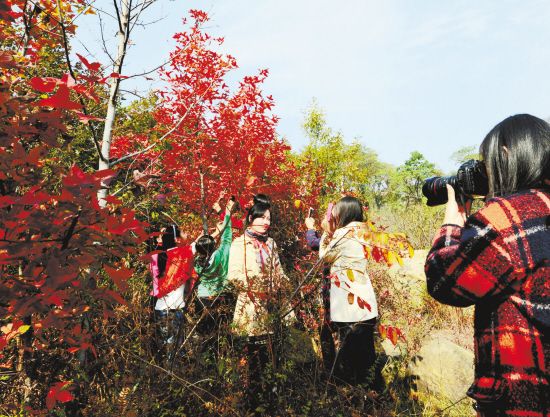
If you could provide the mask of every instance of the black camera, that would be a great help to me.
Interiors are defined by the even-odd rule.
[[[476,160],[469,160],[460,166],[455,176],[441,177],[434,177],[426,179],[422,188],[422,192],[427,199],[427,205],[430,206],[445,204],[448,200],[446,184],[452,185],[455,190],[457,202],[464,204],[466,200],[481,196],[486,196],[489,188],[487,174],[485,165],[482,161]]]

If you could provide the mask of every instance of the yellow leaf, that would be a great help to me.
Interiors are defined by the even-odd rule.
[[[29,325],[23,325],[19,327],[17,331],[18,331],[19,334],[23,334],[29,330],[31,326]]]
[[[89,15],[96,15],[96,14],[92,7],[88,7],[86,11],[85,10],[84,14]]]
[[[409,246],[409,257],[412,258],[413,258],[414,254],[414,250],[412,246]]]
[[[388,254],[387,258],[387,262],[391,265],[395,263],[397,261],[396,256],[394,252],[389,251]]]
[[[363,246],[363,251],[366,259],[372,258],[371,257],[371,253],[369,247],[365,246]]]
[[[346,274],[348,278],[351,281],[349,282],[354,282],[355,280],[354,274],[353,270],[348,269],[347,271],[346,269]]]

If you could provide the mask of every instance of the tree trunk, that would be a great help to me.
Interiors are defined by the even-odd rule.
[[[116,103],[118,98],[120,79],[119,77],[110,79],[110,92],[101,146],[101,153],[104,159],[99,158],[98,170],[101,170],[110,168],[110,154],[112,139],[112,133],[115,119]],[[122,6],[121,14],[119,16],[119,30],[117,34],[118,44],[118,49],[114,67],[114,73],[121,75],[121,73],[129,37],[129,28],[131,8],[131,0],[121,0]],[[102,182],[102,187],[98,192],[98,200],[101,207],[106,205],[105,197],[107,196],[110,180]]]

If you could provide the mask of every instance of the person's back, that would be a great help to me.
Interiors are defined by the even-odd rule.
[[[362,204],[358,199],[349,196],[341,198],[333,207],[329,205],[327,216],[328,227],[321,240],[319,256],[330,265],[330,320],[328,327],[336,341],[334,354],[331,359],[329,350],[327,358],[331,361],[331,374],[350,384],[361,384],[367,381],[367,376],[375,363],[376,355],[374,344],[374,334],[378,313],[376,296],[367,271],[367,257],[364,250],[370,243],[364,240],[366,229]],[[376,375],[374,385],[381,389],[382,384],[380,372],[374,370]]]
[[[230,214],[226,214],[222,228],[223,229],[221,237],[220,245],[211,255],[207,265],[195,265],[195,269],[199,277],[200,282],[197,292],[198,297],[209,297],[217,295],[224,290],[227,279],[229,255],[232,241],[232,229],[231,225]]]
[[[369,244],[361,238],[361,232],[367,225],[361,222],[352,222],[344,227],[337,229],[330,240],[321,242],[320,257],[331,264],[330,271],[334,280],[339,281],[331,283],[330,304],[331,320],[339,322],[356,322],[370,319],[378,316],[376,297],[367,270],[368,263],[364,247]]]

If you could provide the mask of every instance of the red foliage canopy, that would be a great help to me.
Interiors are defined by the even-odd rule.
[[[287,155],[291,147],[276,136],[277,117],[270,112],[274,104],[272,96],[264,96],[261,87],[268,74],[268,70],[261,70],[257,75],[244,77],[235,90],[230,89],[226,81],[227,75],[238,67],[236,61],[231,55],[224,55],[216,51],[223,39],[213,38],[201,30],[201,26],[209,20],[207,14],[201,11],[190,11],[193,21],[186,31],[175,34],[176,47],[170,56],[170,64],[159,73],[167,84],[167,88],[159,92],[160,104],[154,115],[157,125],[158,137],[163,137],[163,143],[138,156],[152,170],[162,172],[161,179],[167,189],[177,195],[185,209],[201,213],[201,191],[205,192],[205,204],[208,208],[223,190],[246,200],[253,194],[263,192],[275,198],[289,199],[296,195],[296,172]],[[116,138],[112,150],[114,158],[152,146],[152,139],[143,135],[130,135]]]

